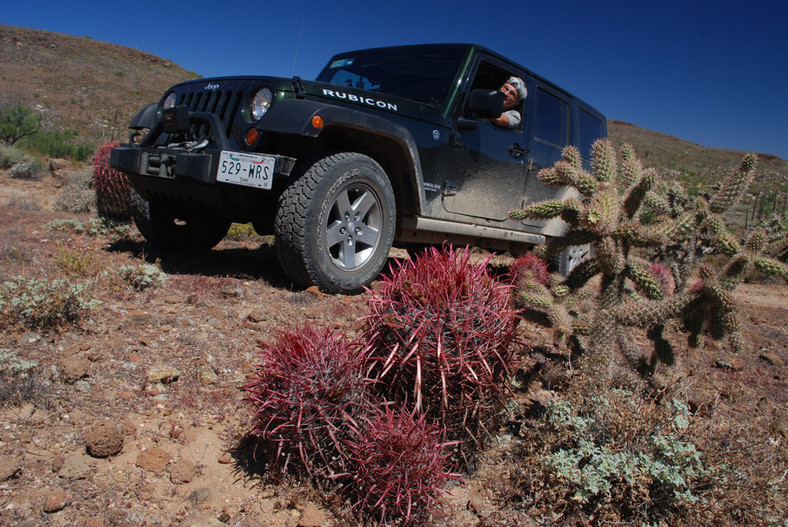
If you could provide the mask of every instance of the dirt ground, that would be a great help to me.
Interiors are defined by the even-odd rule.
[[[250,414],[241,389],[258,362],[258,343],[280,328],[313,323],[352,333],[366,312],[367,294],[345,298],[292,288],[278,267],[271,245],[258,241],[225,241],[208,254],[197,257],[155,251],[136,234],[124,241],[43,227],[50,222],[76,216],[52,210],[62,182],[48,174],[38,181],[17,180],[0,170],[0,282],[21,275],[39,278],[66,277],[62,263],[66,255],[80,254],[94,266],[82,277],[70,279],[90,286],[93,297],[102,302],[80,326],[59,333],[0,328],[0,349],[37,362],[39,375],[23,402],[0,405],[0,525],[183,525],[296,526],[345,525],[347,520],[335,517],[316,491],[293,484],[267,485],[246,459],[230,452],[244,433]],[[700,350],[683,349],[671,376],[689,378],[696,407],[714,407],[713,418],[752,423],[752,440],[766,443],[784,463],[788,433],[788,288],[782,283],[743,284],[735,294],[741,302],[745,337],[751,349],[746,355],[733,355],[723,343],[712,343]],[[506,469],[504,461],[493,459],[512,437],[504,430],[477,473],[451,489],[446,515],[436,525],[506,525],[493,519],[503,505],[487,493],[489,480]],[[158,260],[167,278],[165,283],[139,292],[117,277],[120,267]],[[547,334],[538,327],[523,323],[523,336],[532,343],[547,343]],[[120,453],[100,458],[87,446],[112,448],[119,439]],[[547,387],[536,382],[523,397],[552,397]]]

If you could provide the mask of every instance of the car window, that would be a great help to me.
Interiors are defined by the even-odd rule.
[[[568,143],[569,133],[569,103],[541,87],[538,87],[536,95],[536,122],[534,130],[534,136],[536,140],[561,148],[565,147]]]
[[[591,160],[591,151],[594,141],[603,136],[603,126],[602,122],[597,116],[593,115],[581,108],[579,109],[578,131],[578,146],[581,156],[587,160]]]
[[[511,77],[515,76],[525,79],[525,76],[520,73],[516,73],[506,68],[488,61],[481,61],[478,67],[472,83],[470,89],[499,90],[504,83]],[[519,105],[516,109],[520,114],[521,118],[520,123],[514,130],[522,130],[525,119],[525,101],[521,101]]]

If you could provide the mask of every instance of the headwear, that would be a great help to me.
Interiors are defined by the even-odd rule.
[[[520,101],[524,101],[527,96],[527,90],[524,82],[521,78],[517,77],[511,77],[505,82],[512,85],[518,93]]]

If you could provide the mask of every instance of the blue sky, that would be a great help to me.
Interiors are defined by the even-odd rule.
[[[350,0],[273,2],[267,1],[179,2],[139,0],[135,2],[4,0],[0,3],[0,24],[27,27],[83,36],[150,52],[206,77],[253,73],[314,78],[328,59],[336,52],[379,46],[439,42],[479,43],[503,54],[588,101],[609,117],[707,146],[771,153],[788,160],[788,2],[777,0],[730,1],[668,0],[619,2],[604,0],[593,1],[493,2],[457,0],[379,2]]]

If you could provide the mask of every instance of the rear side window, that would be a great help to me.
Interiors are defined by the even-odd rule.
[[[537,89],[536,110],[536,123],[534,131],[534,136],[536,140],[561,148],[567,145],[569,134],[569,106],[567,102],[540,87]]]
[[[591,150],[593,143],[603,135],[603,130],[602,121],[597,117],[589,113],[581,108],[579,112],[578,133],[578,146],[581,156],[586,159],[591,159]]]

